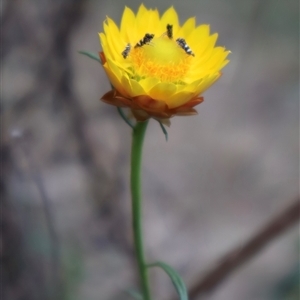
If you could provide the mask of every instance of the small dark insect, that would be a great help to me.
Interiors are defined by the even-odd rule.
[[[167,28],[166,26],[167,30],[167,32],[166,33],[169,39],[173,39],[173,25],[167,24]]]
[[[137,47],[141,47],[146,44],[150,43],[150,41],[154,38],[154,34],[152,34],[146,33],[144,37],[135,45],[135,49]]]
[[[128,56],[131,49],[131,47],[130,43],[128,43],[125,48],[123,52],[121,53],[124,59],[126,59]]]
[[[179,39],[176,39],[177,44],[189,55],[195,56],[195,55],[192,51],[191,49],[187,44],[185,40],[186,39],[181,38],[177,38]]]

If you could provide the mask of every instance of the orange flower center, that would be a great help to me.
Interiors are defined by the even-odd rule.
[[[190,67],[190,62],[193,57],[189,55],[173,40],[165,36],[160,36],[162,37],[155,38],[148,44],[138,47],[133,48],[130,54],[135,74],[137,78],[151,77],[159,79],[164,82],[180,82],[186,75]]]

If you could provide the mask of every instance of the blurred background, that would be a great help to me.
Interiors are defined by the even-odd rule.
[[[97,53],[100,49],[98,33],[102,31],[106,14],[119,23],[125,4],[136,11],[141,2],[133,0],[126,1],[64,0],[60,1],[40,0],[2,0],[1,111],[2,128],[1,147],[1,223],[2,295],[5,300],[65,299],[106,300],[131,299],[124,291],[138,286],[132,244],[130,197],[128,183],[131,130],[119,116],[115,108],[99,101],[100,97],[111,88],[102,68],[97,62],[78,54],[79,49]],[[194,286],[211,268],[216,266],[223,255],[242,245],[276,215],[286,208],[299,195],[299,0],[239,0],[165,1],[144,1],[147,8],[158,8],[161,13],[173,4],[179,15],[181,24],[190,16],[196,16],[197,22],[210,24],[212,32],[219,32],[218,45],[231,49],[230,62],[224,69],[222,78],[204,96],[205,102],[197,107],[198,116],[172,118],[167,143],[157,122],[151,120],[146,137],[143,162],[144,232],[148,261],[162,260],[174,267],[182,276],[188,287]],[[295,225],[273,240],[254,257],[207,293],[199,293],[192,299],[231,300],[298,299],[299,226]],[[177,299],[168,277],[159,270],[152,270],[151,275],[154,299]]]

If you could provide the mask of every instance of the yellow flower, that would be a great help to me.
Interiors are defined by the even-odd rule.
[[[210,34],[208,25],[195,26],[195,18],[190,18],[180,27],[177,13],[172,6],[160,17],[158,10],[147,9],[142,3],[136,15],[127,6],[125,8],[119,28],[109,16],[104,23],[104,33],[99,34],[103,52],[99,53],[105,71],[114,89],[102,96],[104,102],[121,107],[129,107],[137,120],[142,121],[151,117],[161,120],[168,119],[175,115],[192,115],[197,113],[193,107],[203,101],[203,97],[198,97],[217,80],[221,74],[220,70],[228,63],[227,56],[230,52],[223,47],[214,47],[218,34]]]

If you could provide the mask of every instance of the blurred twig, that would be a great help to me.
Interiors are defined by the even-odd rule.
[[[45,219],[46,225],[49,235],[51,251],[51,268],[52,282],[54,289],[52,289],[56,299],[61,299],[62,295],[63,282],[61,276],[61,250],[59,238],[55,228],[54,221],[53,210],[50,199],[46,190],[43,178],[41,172],[38,167],[28,146],[28,134],[26,137],[26,133],[22,132],[16,129],[12,131],[12,136],[20,149],[22,151],[27,164],[28,171],[38,191],[43,206],[43,210],[45,214]]]
[[[247,242],[241,247],[239,247],[230,252],[221,259],[219,264],[199,279],[189,290],[190,299],[195,299],[200,295],[211,291],[231,274],[235,270],[248,260],[252,258],[269,243],[298,222],[300,218],[300,199],[299,197],[294,201],[285,210],[275,217]]]
[[[48,0],[31,4],[6,5],[5,16],[2,21],[4,30],[1,34],[1,39],[3,46],[2,52],[7,54],[9,60],[17,61],[21,59],[20,53],[24,53],[23,49],[33,49],[30,54],[33,58],[27,61],[25,66],[20,63],[18,68],[24,68],[24,72],[28,72],[33,81],[32,85],[19,96],[11,101],[11,122],[19,124],[25,124],[26,131],[28,117],[43,111],[49,115],[49,107],[56,113],[67,120],[68,131],[64,127],[63,131],[70,132],[75,138],[76,146],[69,151],[77,151],[79,160],[86,171],[91,197],[97,206],[97,212],[101,218],[101,227],[106,229],[120,246],[129,248],[130,244],[127,240],[118,237],[121,236],[119,228],[124,226],[125,217],[121,216],[124,212],[120,208],[116,213],[116,201],[119,201],[121,177],[116,171],[112,179],[104,165],[105,158],[101,154],[95,138],[91,134],[90,118],[81,100],[76,94],[74,84],[74,68],[71,54],[80,50],[72,48],[72,39],[76,29],[85,15],[88,2],[83,0],[76,1],[68,0],[55,2]],[[66,147],[61,147],[61,143],[55,140],[57,153],[66,151]],[[30,14],[32,5],[37,14]],[[119,163],[121,153],[116,161]],[[15,3],[15,0],[5,2]],[[122,220],[123,224],[118,226]]]
[[[0,243],[1,245],[0,250],[1,268],[0,266],[1,278],[1,285],[0,298],[14,300],[34,300],[47,299],[45,292],[46,289],[43,275],[40,271],[40,261],[38,257],[34,257],[29,254],[26,239],[26,226],[22,221],[18,212],[17,201],[10,191],[8,183],[12,175],[14,165],[11,146],[3,137],[0,141],[0,160],[1,164],[0,181],[0,224],[1,228]]]
[[[74,68],[70,53],[77,51],[79,49],[70,49],[70,41],[75,30],[79,25],[85,13],[86,1],[82,0],[76,1],[67,0],[54,3],[50,1],[44,6],[37,6],[41,13],[36,15],[36,19],[28,18],[26,10],[22,15],[22,10],[15,5],[13,15],[6,21],[8,25],[11,18],[18,16],[18,28],[27,26],[34,30],[30,35],[26,35],[22,44],[39,49],[38,53],[41,58],[37,64],[32,66],[31,71],[35,84],[14,103],[13,108],[13,114],[16,119],[20,116],[28,114],[33,107],[45,102],[43,99],[50,95],[52,108],[60,112],[64,113],[70,123],[70,130],[76,139],[78,147],[78,155],[82,164],[86,169],[89,177],[90,189],[92,197],[98,204],[101,200],[100,211],[111,211],[111,201],[109,201],[109,193],[110,183],[106,172],[101,164],[97,160],[97,156],[99,152],[89,134],[89,118],[80,100],[74,92],[73,76]],[[9,38],[14,35],[12,33],[4,36],[3,41],[5,45],[15,42]],[[36,30],[42,26],[47,29],[47,39]]]

